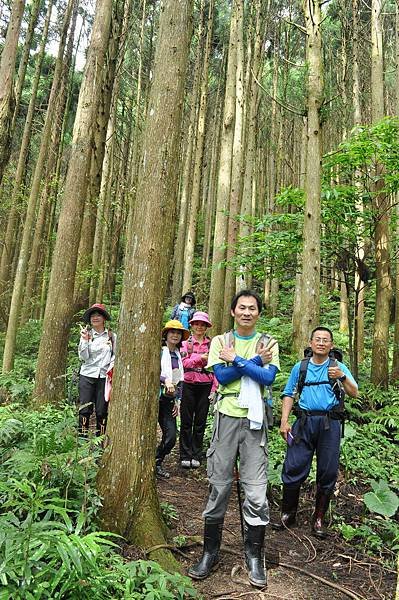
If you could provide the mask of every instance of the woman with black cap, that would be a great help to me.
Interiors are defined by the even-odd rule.
[[[83,320],[87,323],[86,327],[82,328],[78,351],[79,358],[82,362],[79,379],[79,433],[86,435],[88,431],[90,417],[95,406],[96,420],[96,434],[102,436],[105,432],[108,409],[108,404],[105,399],[105,384],[107,372],[112,368],[114,360],[116,336],[111,330],[105,328],[105,322],[111,318],[103,304],[95,303],[83,314]]]
[[[195,311],[195,307],[196,301],[194,294],[192,292],[188,292],[182,296],[180,303],[176,304],[172,311],[170,319],[180,321],[185,329],[189,330],[189,323]]]

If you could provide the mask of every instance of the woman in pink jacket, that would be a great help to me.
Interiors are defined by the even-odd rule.
[[[211,391],[216,388],[213,374],[205,370],[208,359],[210,340],[206,335],[207,328],[212,327],[208,314],[197,310],[190,321],[192,333],[188,340],[183,342],[181,352],[184,370],[184,379],[180,411],[181,424],[180,429],[180,459],[182,468],[199,468],[202,454],[203,440],[209,407],[209,398]]]

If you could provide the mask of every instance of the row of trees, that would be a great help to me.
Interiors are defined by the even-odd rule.
[[[12,4],[0,65],[1,199],[3,216],[0,297],[6,332],[2,371],[12,370],[18,326],[31,317],[44,319],[37,365],[35,395],[38,406],[63,398],[68,338],[74,316],[92,301],[121,301],[118,360],[109,429],[110,440],[98,478],[104,501],[103,517],[109,528],[152,545],[160,545],[162,536],[153,478],[147,466],[152,462],[156,420],[157,345],[168,284],[174,298],[194,285],[201,301],[208,299],[215,333],[230,326],[228,306],[233,292],[242,286],[261,285],[271,312],[279,310],[278,292],[288,274],[293,295],[293,342],[299,352],[306,343],[310,329],[320,321],[320,285],[341,295],[341,330],[351,330],[353,364],[358,364],[364,346],[364,305],[371,302],[366,271],[375,273],[374,331],[372,381],[386,387],[389,379],[388,354],[391,287],[393,195],[397,188],[397,126],[393,121],[371,130],[360,126],[397,112],[395,5],[372,0],[371,9],[358,2],[275,2],[271,0],[200,0],[194,5],[190,0],[97,0],[94,19],[78,1],[35,0],[28,6],[16,0]],[[83,76],[74,69],[84,25],[90,24],[91,34]],[[58,53],[54,60],[46,54],[47,43],[58,32]],[[50,18],[54,9],[61,18],[54,27]],[[358,127],[357,138],[349,138],[353,125]],[[355,305],[347,300],[353,288]]]

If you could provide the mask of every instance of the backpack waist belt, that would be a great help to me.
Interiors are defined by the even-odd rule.
[[[192,372],[201,373],[209,375],[209,373],[205,368],[201,367],[199,368],[186,368],[185,367],[184,372]]]
[[[344,413],[335,409],[334,408],[328,411],[316,410],[311,411],[302,409],[298,407],[294,409],[294,415],[298,418],[299,424],[297,432],[294,438],[296,444],[302,439],[303,431],[308,417],[317,416],[323,416],[324,430],[330,430],[330,419],[337,420],[341,421],[342,425],[342,438],[344,434]]]

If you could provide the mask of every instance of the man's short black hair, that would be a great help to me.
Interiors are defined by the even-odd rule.
[[[231,305],[231,310],[234,311],[237,305],[238,301],[241,297],[254,297],[256,301],[259,313],[261,312],[262,308],[262,302],[261,298],[258,293],[252,290],[246,289],[247,290],[242,290],[235,294],[235,295],[232,300]]]
[[[310,339],[313,339],[314,334],[318,331],[324,331],[328,332],[331,338],[331,341],[333,341],[333,335],[332,331],[328,328],[323,326],[318,326],[311,332]]]

